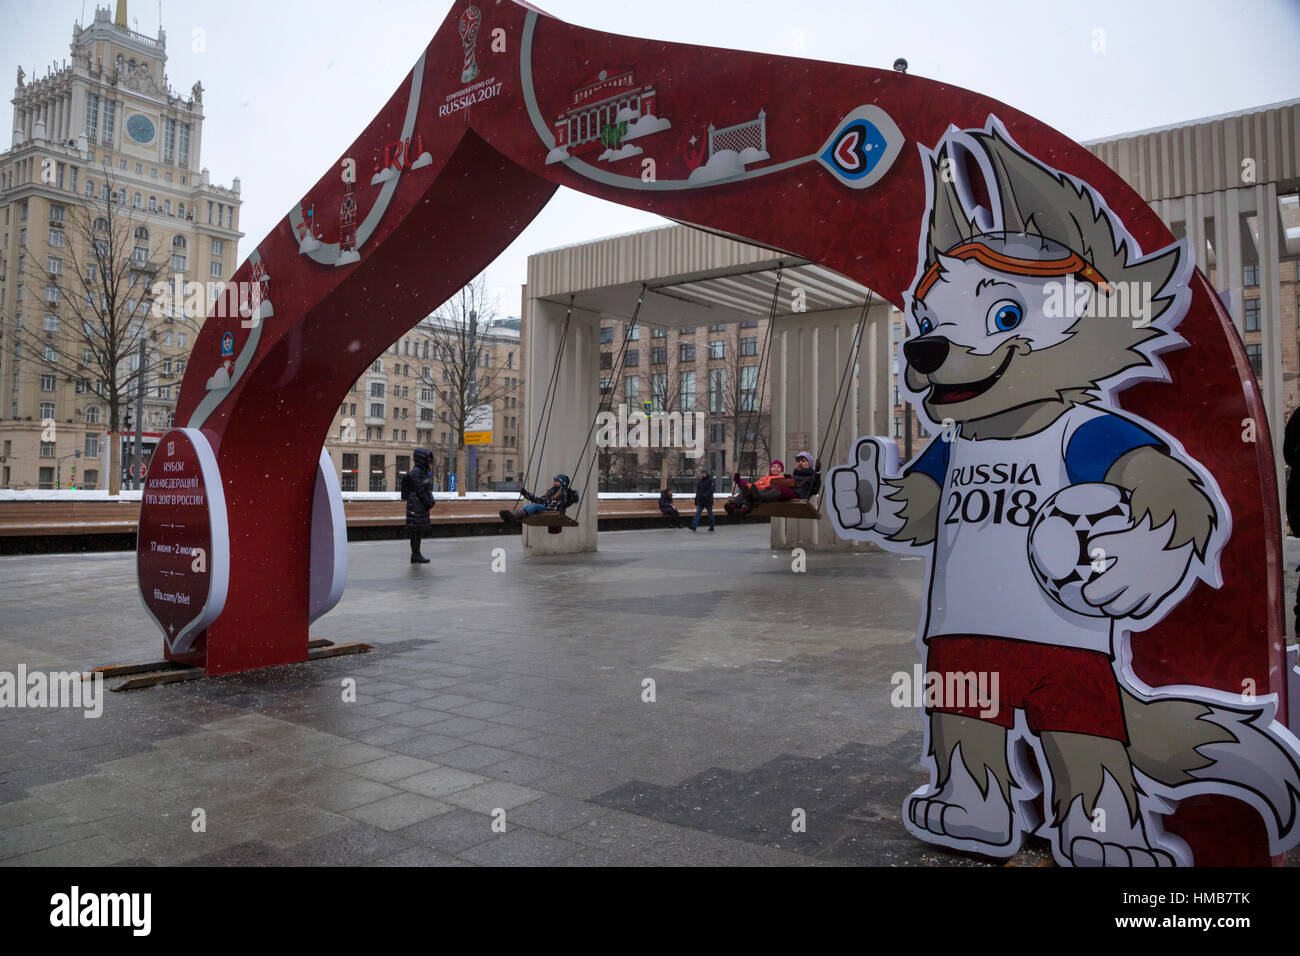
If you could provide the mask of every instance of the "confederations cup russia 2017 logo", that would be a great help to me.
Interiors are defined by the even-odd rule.
[[[462,41],[464,52],[463,68],[460,81],[467,83],[473,81],[478,74],[478,70],[476,62],[476,40],[481,24],[481,15],[479,9],[471,4],[462,14],[459,20],[459,34]]]

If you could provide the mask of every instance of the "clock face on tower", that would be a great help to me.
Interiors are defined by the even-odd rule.
[[[149,144],[155,139],[156,129],[153,121],[143,114],[134,114],[127,119],[126,130],[131,139],[140,144]]]

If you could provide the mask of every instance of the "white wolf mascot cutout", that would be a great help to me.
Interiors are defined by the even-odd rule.
[[[892,439],[859,438],[850,465],[831,471],[832,520],[840,536],[929,555],[929,586],[918,637],[928,674],[942,678],[940,699],[929,701],[924,761],[932,780],[906,799],[903,822],[914,835],[936,844],[1002,858],[1015,854],[1027,832],[1049,838],[1059,864],[1162,867],[1194,863],[1189,846],[1160,825],[1182,797],[1214,791],[1246,800],[1264,817],[1273,854],[1297,844],[1300,744],[1275,719],[1276,699],[1252,701],[1201,687],[1147,688],[1129,668],[1129,634],[1154,625],[1200,581],[1219,587],[1218,555],[1231,532],[1231,514],[1214,478],[1173,436],[1118,407],[1117,393],[1139,379],[1170,380],[1159,353],[1186,344],[1174,331],[1188,308],[1193,261],[1183,241],[1145,255],[1094,189],[1025,153],[993,117],[984,130],[949,130],[934,151],[921,150],[930,170],[917,273],[906,298],[907,329],[899,360],[909,400],[939,435],[903,469]],[[998,676],[998,700],[975,702],[976,677]]]

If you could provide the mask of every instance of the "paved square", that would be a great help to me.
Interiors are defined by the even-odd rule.
[[[965,864],[975,859],[934,850],[909,837],[898,820],[902,800],[919,782],[920,714],[889,705],[890,674],[910,668],[923,562],[881,554],[809,554],[807,573],[792,573],[790,555],[769,550],[767,526],[740,526],[706,536],[668,530],[601,534],[599,554],[524,560],[516,538],[441,539],[426,543],[432,565],[410,566],[403,541],[352,543],[346,596],[312,636],[375,644],[369,654],[107,696],[98,720],[67,710],[0,709],[0,863],[260,865]],[[133,554],[1,557],[0,669],[69,669],[159,659],[162,644],[135,594]],[[507,550],[507,571],[490,571],[494,547]],[[791,829],[798,809],[806,812],[806,833]],[[345,701],[348,680],[355,680],[356,702]]]

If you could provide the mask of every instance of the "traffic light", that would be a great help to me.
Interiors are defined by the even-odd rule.
[[[71,467],[71,472],[68,487],[75,490],[76,474],[76,467],[75,462]]]
[[[125,411],[124,430],[130,432],[132,428],[132,413],[129,404]]]

